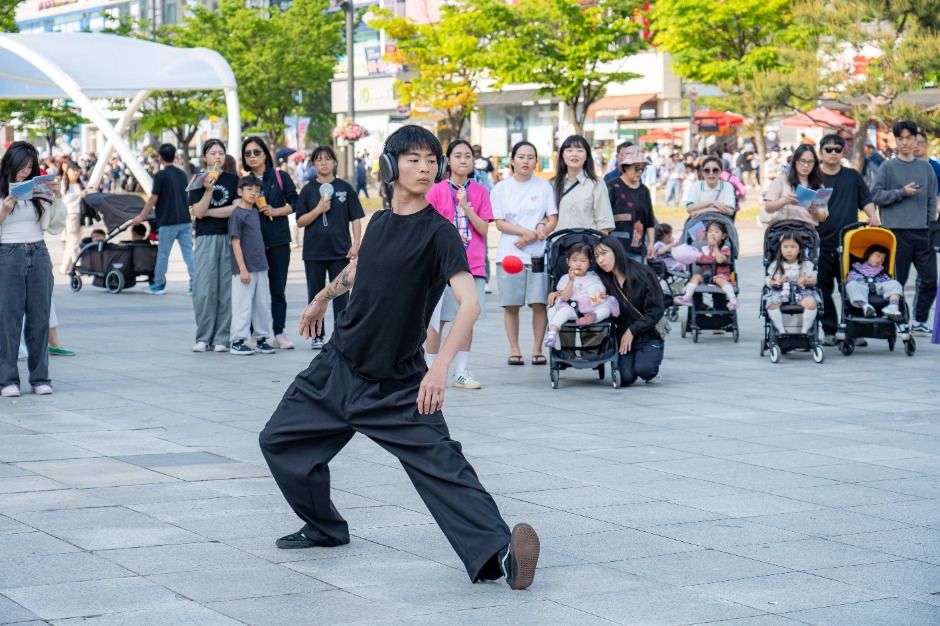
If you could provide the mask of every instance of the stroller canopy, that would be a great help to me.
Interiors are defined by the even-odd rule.
[[[699,241],[704,241],[705,237],[705,233],[709,224],[713,222],[719,222],[725,225],[728,233],[728,243],[731,248],[732,259],[736,259],[739,253],[739,243],[738,234],[733,221],[731,217],[722,213],[714,212],[705,212],[699,214],[693,218],[689,218],[685,223],[680,241],[684,243],[693,244]]]
[[[770,224],[764,234],[764,246],[763,259],[765,269],[776,258],[781,240],[786,235],[794,235],[804,248],[804,258],[816,262],[820,241],[815,226],[800,220],[784,220]]]
[[[885,269],[891,277],[895,278],[895,260],[897,247],[896,238],[892,231],[878,227],[860,227],[845,231],[843,240],[842,263],[842,274],[844,279],[850,270],[853,260],[863,260],[866,250],[873,245],[881,245],[889,251]]]
[[[100,214],[107,227],[108,232],[112,231],[140,214],[146,202],[141,196],[134,194],[120,194],[94,193],[87,195],[84,199],[85,205],[90,208],[93,213]]]

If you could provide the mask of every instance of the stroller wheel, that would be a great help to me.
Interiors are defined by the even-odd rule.
[[[71,289],[75,292],[79,292],[82,287],[82,281],[81,277],[77,274],[73,274],[70,279],[70,283]]]
[[[763,357],[765,353],[767,347],[765,338],[764,340],[763,338],[760,343],[760,357]]]
[[[619,389],[621,384],[621,379],[619,369],[616,367],[612,367],[611,376],[612,385],[614,389]]]
[[[892,337],[887,340],[889,351],[894,351],[896,346],[896,339]]]
[[[779,362],[781,354],[780,349],[778,346],[775,345],[770,347],[769,352],[769,358],[771,362],[775,364]]]
[[[732,331],[733,340],[734,344],[739,342],[739,330],[736,326]]]
[[[560,374],[559,370],[553,369],[550,371],[550,375],[551,385],[552,389],[557,389],[559,385]]]
[[[105,277],[105,287],[109,293],[116,294],[120,293],[124,287],[124,277],[122,272],[115,270],[110,270]]]
[[[671,322],[677,322],[679,317],[678,312],[678,307],[672,306],[667,311],[667,319]]]
[[[916,344],[913,338],[905,342],[905,354],[910,357],[914,355],[916,351]]]
[[[817,363],[822,363],[824,359],[824,352],[822,346],[815,346],[812,352],[813,360]]]
[[[603,363],[599,365],[597,369],[598,375],[599,380],[604,380],[605,376],[605,366]]]
[[[842,354],[846,356],[849,356],[854,353],[855,346],[853,339],[845,339],[839,344],[839,348]]]
[[[695,328],[692,335],[693,343],[698,343],[699,337],[699,330]]]

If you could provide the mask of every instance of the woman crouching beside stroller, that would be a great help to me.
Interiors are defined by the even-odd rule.
[[[796,237],[791,234],[783,237],[779,243],[777,258],[768,265],[766,283],[770,291],[766,297],[767,315],[779,334],[786,334],[781,306],[793,302],[800,305],[804,310],[802,318],[802,334],[808,334],[813,327],[817,312],[817,305],[814,288],[817,280],[817,273],[811,261],[805,259],[802,246]]]
[[[618,362],[622,386],[629,386],[639,378],[650,384],[661,383],[659,371],[664,351],[664,342],[657,332],[656,327],[665,311],[662,293],[657,276],[649,267],[631,260],[627,257],[619,240],[609,234],[599,241],[593,250],[600,277],[608,293],[617,300],[620,310],[619,315],[612,317],[616,327],[620,356]]]

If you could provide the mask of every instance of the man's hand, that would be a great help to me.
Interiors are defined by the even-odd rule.
[[[145,221],[145,217],[143,215],[139,215],[134,218],[131,221],[132,226],[138,225],[144,222]]]
[[[920,193],[921,188],[914,183],[910,183],[902,188],[906,196],[914,196]]]
[[[354,259],[358,257],[359,249],[359,244],[354,242],[349,249],[345,257],[350,260]]]
[[[240,279],[241,283],[246,285],[250,283],[251,278],[250,273],[246,270],[240,270]]]
[[[620,342],[619,351],[620,355],[625,355],[630,352],[632,346],[632,342],[634,337],[632,331],[628,329],[623,335]]]
[[[653,259],[655,255],[654,254],[654,249],[652,244],[649,244],[647,250],[647,259]]]
[[[881,227],[881,221],[879,215],[875,213],[869,216],[868,225],[874,227]]]
[[[438,411],[443,407],[444,401],[444,394],[446,386],[447,372],[446,367],[438,366],[438,362],[435,362],[424,377],[420,385],[417,400],[417,405],[419,413],[424,414],[431,414]]]
[[[303,337],[307,339],[318,336],[328,307],[328,301],[315,296],[302,313],[299,325],[299,334]]]

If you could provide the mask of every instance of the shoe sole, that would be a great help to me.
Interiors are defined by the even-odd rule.
[[[248,351],[242,352],[244,351],[237,351],[229,350],[230,354],[242,356],[254,355],[254,351],[246,352]]]
[[[474,390],[481,389],[482,385],[478,384],[474,386],[456,382],[453,382],[452,385],[455,388]]]
[[[282,542],[279,538],[275,544],[277,548],[282,549],[302,549],[311,548],[317,546],[312,542]]]
[[[0,396],[0,397],[7,398],[16,398],[21,397],[21,393],[6,393],[1,395]]]
[[[509,585],[513,590],[520,590],[528,587],[533,583],[540,551],[540,540],[533,527],[525,523],[520,523],[513,528],[510,549],[517,565],[515,580]]]
[[[256,349],[255,352],[262,354],[273,354],[274,352],[274,350],[260,350]]]

